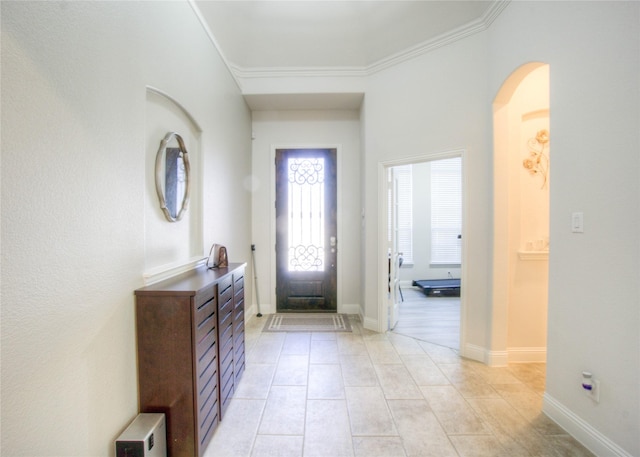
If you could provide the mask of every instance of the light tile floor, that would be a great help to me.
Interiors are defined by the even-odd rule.
[[[518,364],[503,368],[490,368],[480,363],[460,358],[454,350],[393,333],[380,334],[364,329],[357,316],[350,317],[353,333],[261,333],[267,316],[251,318],[246,327],[246,369],[226,413],[205,453],[205,457],[255,457],[270,456],[341,457],[426,457],[469,456],[478,457],[555,456],[579,457],[594,456],[541,412],[545,364]]]

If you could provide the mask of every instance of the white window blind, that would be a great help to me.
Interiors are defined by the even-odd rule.
[[[461,238],[462,212],[461,171],[461,157],[439,160],[431,162],[431,264],[461,264]]]
[[[412,241],[413,219],[412,210],[413,204],[412,189],[413,185],[412,180],[412,165],[405,165],[403,166],[394,167],[394,172],[398,182],[397,189],[397,232],[398,252],[402,253],[404,263],[407,264],[413,263],[413,245]]]

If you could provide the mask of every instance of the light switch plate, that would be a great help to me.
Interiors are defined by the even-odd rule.
[[[573,212],[571,216],[571,229],[573,233],[583,233],[584,231],[584,216],[583,212]]]

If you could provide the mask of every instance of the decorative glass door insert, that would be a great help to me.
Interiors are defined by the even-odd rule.
[[[288,271],[324,271],[325,267],[324,254],[325,250],[324,221],[325,208],[324,189],[324,179],[325,167],[324,158],[291,158],[287,159],[288,177],[289,214],[288,227]]]

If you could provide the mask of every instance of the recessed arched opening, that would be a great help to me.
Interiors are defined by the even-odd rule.
[[[144,281],[148,284],[191,269],[201,262],[204,250],[203,231],[202,189],[203,163],[201,152],[202,129],[191,113],[176,99],[162,90],[147,85],[146,91],[145,132],[146,145],[145,152],[146,165],[145,170],[145,238],[145,266]],[[188,208],[179,223],[171,223],[167,221],[157,197],[156,188],[156,158],[159,145],[169,132],[174,132],[180,135],[188,153],[191,166],[190,183],[191,188]]]
[[[550,160],[548,134],[550,130],[549,101],[549,65],[539,62],[522,65],[508,77],[495,98],[493,106],[494,140],[494,232],[493,287],[490,352],[487,363],[494,366],[505,365],[510,362],[546,362],[548,287]]]

